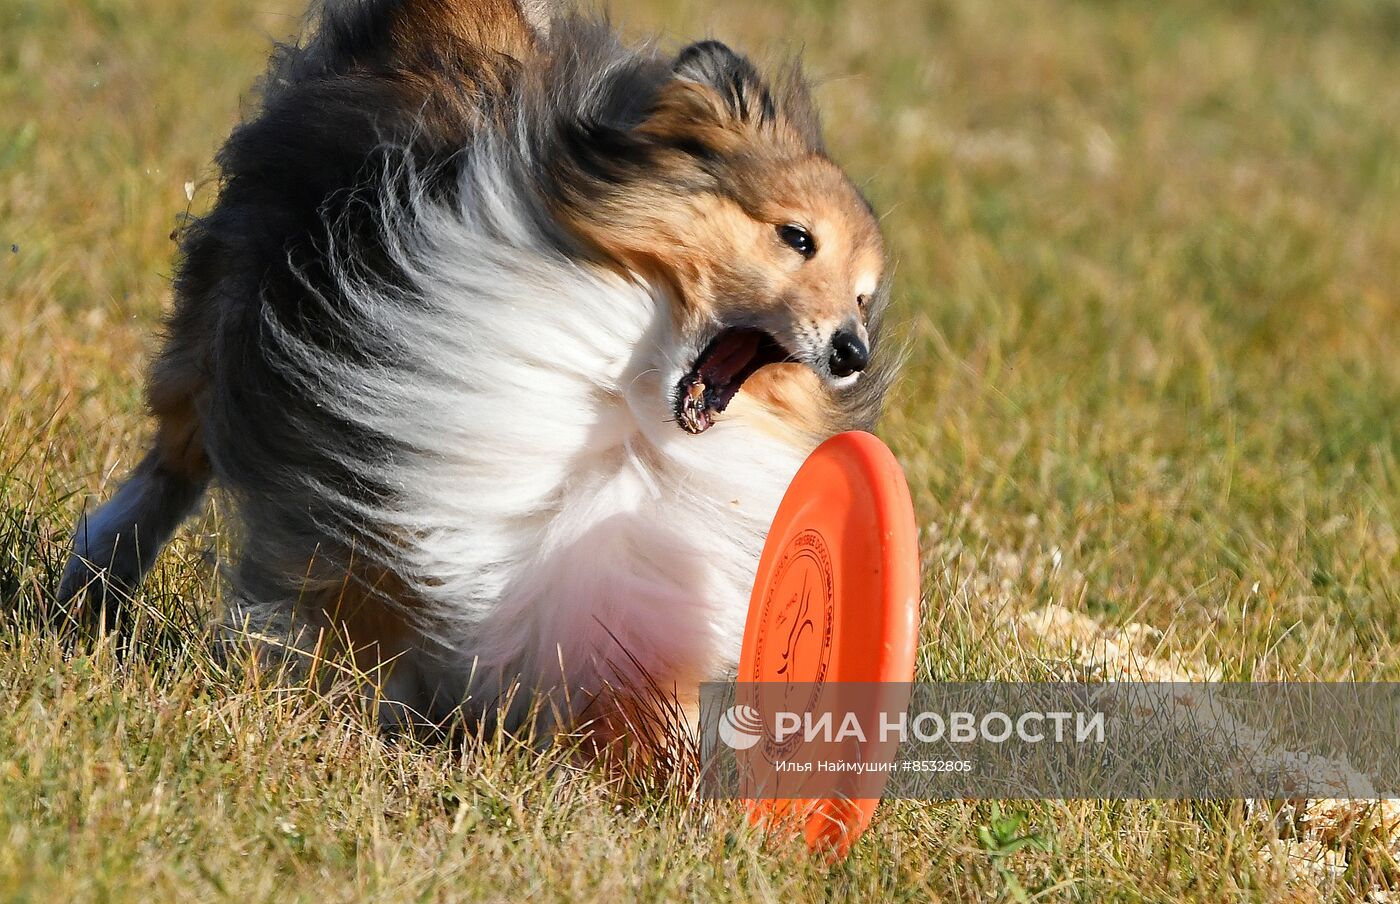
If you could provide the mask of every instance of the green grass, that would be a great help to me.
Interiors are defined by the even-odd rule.
[[[1006,642],[1004,620],[1052,601],[1115,624],[1136,619],[1164,630],[1166,646],[1236,679],[1324,677],[1400,680],[1400,17],[1395,0],[1187,0],[1170,4],[1101,0],[777,0],[618,0],[614,16],[631,31],[715,35],[778,55],[803,47],[827,115],[831,145],[881,208],[897,269],[897,313],[915,354],[882,432],[906,466],[925,534],[924,678],[974,678],[1037,675],[1035,653]],[[363,721],[303,694],[276,693],[213,663],[201,631],[218,600],[203,554],[220,523],[217,509],[172,547],[148,588],[138,652],[121,659],[108,643],[69,642],[44,619],[68,526],[89,492],[105,492],[143,445],[140,372],[169,289],[171,234],[185,210],[211,202],[210,163],[273,39],[291,33],[300,0],[0,0],[0,724],[0,898],[8,900],[991,900],[1011,893],[1007,875],[1045,900],[1350,901],[1365,884],[1395,882],[1396,866],[1379,844],[1356,851],[1343,889],[1319,893],[1258,859],[1268,831],[1235,805],[1081,802],[1006,805],[1050,844],[996,857],[983,841],[1001,825],[990,804],[890,802],[848,862],[831,868],[760,843],[735,809],[693,802],[681,782],[621,790],[551,752],[383,744]]]

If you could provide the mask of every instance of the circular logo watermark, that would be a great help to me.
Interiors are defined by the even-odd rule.
[[[719,738],[733,750],[747,750],[755,746],[762,738],[764,733],[760,714],[755,708],[746,704],[737,704],[732,706],[721,716],[718,726]]]

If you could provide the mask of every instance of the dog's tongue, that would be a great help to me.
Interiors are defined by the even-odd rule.
[[[678,410],[679,422],[688,433],[699,434],[710,428],[740,387],[759,350],[762,334],[755,331],[736,330],[723,334],[706,350],[696,369],[680,386],[683,393]]]
[[[700,434],[711,427],[749,377],[766,364],[788,360],[787,354],[765,333],[759,330],[736,328],[723,332],[705,349],[692,372],[680,382],[676,413],[679,425],[691,434]]]
[[[698,374],[705,383],[714,386],[724,386],[734,380],[740,373],[756,356],[761,338],[761,333],[748,331],[736,331],[727,335],[702,364]]]

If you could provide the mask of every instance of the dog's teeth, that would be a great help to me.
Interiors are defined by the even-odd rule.
[[[681,424],[686,431],[693,434],[700,434],[713,424],[705,403],[706,384],[702,381],[697,379],[688,386],[683,402],[680,415]]]

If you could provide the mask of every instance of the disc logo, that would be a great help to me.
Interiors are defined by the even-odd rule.
[[[835,597],[832,561],[826,542],[818,531],[807,529],[790,541],[776,567],[763,603],[762,618],[768,630],[761,634],[751,681],[811,682],[819,687],[825,680],[832,643]]]
[[[762,738],[764,734],[760,715],[754,707],[741,703],[730,707],[720,718],[718,726],[719,738],[733,750],[748,750],[755,746]]]
[[[756,685],[768,684],[763,696],[765,711],[814,712],[827,678],[835,627],[835,579],[832,560],[826,541],[818,531],[807,528],[788,540],[770,578],[759,616],[765,629],[758,635],[753,663],[746,679]],[[795,736],[780,744],[770,737],[763,756],[771,761],[788,758],[801,740]]]

